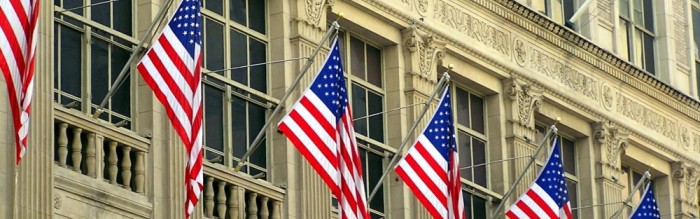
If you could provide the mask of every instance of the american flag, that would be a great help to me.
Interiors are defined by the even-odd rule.
[[[362,168],[353,128],[351,110],[348,103],[348,99],[338,43],[336,39],[333,43],[329,55],[315,79],[288,113],[278,124],[278,128],[294,145],[318,173],[338,200],[341,218],[369,218],[362,174]]]
[[[15,160],[17,166],[26,152],[29,128],[29,116],[31,105],[33,90],[34,67],[37,41],[37,27],[39,11],[39,0],[0,0],[0,71],[3,73],[7,86],[11,111],[13,116],[13,123],[15,139]]]
[[[535,181],[532,185],[510,208],[506,213],[507,218],[572,218],[572,214],[568,194],[561,155],[560,139],[554,136],[552,143],[552,149],[550,155]]]
[[[661,219],[660,214],[655,197],[653,192],[652,183],[646,185],[645,191],[640,203],[630,216],[631,219]]]
[[[456,145],[449,87],[444,90],[436,111],[426,128],[406,154],[396,165],[395,170],[399,176],[408,186],[433,217],[438,218],[463,219],[465,218],[459,169],[459,159]]]
[[[202,41],[200,4],[199,0],[183,0],[180,4],[175,13],[151,47],[140,62],[137,67],[146,82],[154,92],[157,98],[164,106],[172,125],[184,144],[188,155],[188,160],[185,172],[185,179],[187,200],[185,206],[185,211],[187,218],[191,215],[197,203],[203,187],[202,144],[202,112],[201,81]]]

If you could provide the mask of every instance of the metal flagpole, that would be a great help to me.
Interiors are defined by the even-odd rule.
[[[621,201],[620,202],[616,202],[608,203],[598,204],[586,206],[574,208],[570,209],[573,211],[589,208],[604,206],[618,204],[625,203]]]
[[[624,208],[627,202],[628,203],[630,201],[633,196],[634,193],[639,190],[639,188],[643,185],[645,181],[651,177],[649,171],[645,171],[642,177],[636,185],[634,189],[630,191],[630,193],[627,198],[623,203],[624,203],[611,217],[612,219],[616,219],[619,218],[620,214]]]
[[[288,59],[265,62],[253,64],[240,66],[224,69],[215,70],[204,73],[207,74],[222,72],[239,69],[252,67],[264,65],[274,64],[284,62],[297,60],[304,59],[308,59],[311,57],[297,57],[299,58],[294,58]]]
[[[540,143],[535,152],[530,158],[529,162],[521,173],[516,179],[504,196],[496,210],[495,213],[496,214],[494,218],[498,218],[500,209],[502,208],[511,194],[527,172],[532,165],[535,161],[537,156],[543,147],[548,141],[548,140],[553,134],[557,132],[556,124],[560,120],[558,118],[554,125],[552,125],[546,134],[542,142]]]
[[[400,146],[387,167],[370,194],[367,200],[367,203],[370,203],[372,199],[376,194],[384,179],[392,169],[392,168],[398,160],[401,155],[400,154],[403,149],[408,142],[417,127],[419,123],[427,112],[430,104],[426,104],[423,108],[421,113],[419,117],[415,120],[413,124],[408,131],[407,134],[402,141]],[[450,78],[448,72],[444,72],[435,89],[433,93],[426,102],[430,103],[445,86]],[[449,69],[452,70],[452,65],[449,65]]]
[[[273,117],[281,110],[284,104],[283,104],[298,84],[303,76],[308,70],[313,62],[314,57],[319,53],[323,45],[340,27],[337,21],[334,21],[322,39],[312,53],[312,55],[308,57],[307,61],[299,73],[285,93],[280,102],[275,108],[273,112],[272,112],[254,140],[249,146],[247,151],[240,160],[234,170],[238,172],[247,161],[247,160],[258,147],[268,127],[272,122]],[[339,14],[339,20],[342,16],[342,14]]]
[[[117,89],[121,86],[122,82],[126,76],[130,73],[129,70],[132,63],[135,57],[140,53],[142,48],[146,42],[150,42],[154,36],[152,33],[157,24],[160,24],[164,18],[168,9],[174,0],[168,0],[160,9],[154,20],[150,25],[135,50],[132,52],[130,57],[120,72],[113,85],[108,92],[101,102],[93,116],[93,118],[98,118],[101,113],[103,112],[108,100],[113,96]]]
[[[501,162],[518,159],[522,158],[526,158],[532,156],[530,155],[524,155],[526,156],[521,156],[515,157],[499,160],[497,160],[485,163],[469,166],[461,167],[459,168],[460,170],[473,168],[477,167],[491,164]]]
[[[383,114],[407,108],[423,104],[427,104],[431,101],[426,101],[428,102],[417,103],[404,106],[384,111],[379,112],[364,116],[356,118],[353,119],[353,122],[358,120],[367,118],[382,114]]]

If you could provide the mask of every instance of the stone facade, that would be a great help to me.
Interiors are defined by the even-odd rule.
[[[337,19],[344,33],[350,33],[380,48],[385,111],[409,105],[418,106],[387,112],[385,117],[384,166],[388,162],[404,138],[413,138],[417,133],[405,133],[420,115],[422,103],[427,103],[442,72],[449,71],[452,85],[479,95],[484,101],[486,156],[488,175],[486,187],[463,179],[466,194],[480,194],[486,201],[484,209],[474,215],[493,217],[500,202],[512,203],[537,175],[537,168],[525,169],[528,156],[533,154],[540,140],[537,127],[552,125],[559,117],[558,132],[574,143],[576,173],[570,178],[577,183],[576,214],[581,218],[609,218],[629,195],[631,184],[623,178],[633,170],[650,170],[663,218],[693,218],[700,215],[697,186],[700,180],[700,110],[693,63],[691,1],[658,1],[654,4],[656,25],[657,75],[651,75],[620,57],[619,0],[600,0],[591,5],[576,25],[577,33],[534,9],[538,0],[266,0],[266,39],[269,61],[308,57],[321,39],[330,23]],[[7,195],[0,197],[0,218],[183,218],[184,188],[181,174],[185,164],[184,149],[170,126],[165,111],[135,70],[130,80],[133,125],[129,129],[120,127],[54,101],[54,38],[55,14],[60,8],[49,3],[41,5],[37,68],[29,145],[26,157],[18,167],[14,167],[12,153],[7,153],[0,165],[0,191]],[[336,218],[338,210],[333,207],[330,191],[284,136],[269,127],[266,136],[267,177],[251,176],[211,160],[205,162],[205,188],[193,218]],[[428,214],[397,176],[391,173],[384,182],[383,215],[387,218],[428,218]],[[304,64],[303,60],[269,65],[266,95],[274,102],[280,99]],[[0,140],[0,148],[7,152],[14,150],[5,80],[0,78]],[[149,0],[133,3],[135,35],[142,36],[164,0]],[[281,103],[288,108],[313,78],[326,52],[324,47],[290,99]],[[525,174],[511,197],[502,197],[524,170]],[[271,115],[277,121],[282,115]]]

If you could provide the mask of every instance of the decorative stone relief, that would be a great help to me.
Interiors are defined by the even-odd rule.
[[[429,10],[428,9],[429,5],[429,1],[427,0],[415,0],[415,2],[416,8],[419,14],[423,16],[426,16],[426,14]]]
[[[599,99],[600,83],[597,79],[587,76],[590,74],[584,74],[572,68],[568,65],[561,62],[534,48],[530,49],[530,60],[531,68],[536,71],[543,74],[561,84],[580,93],[589,98],[596,101]]]
[[[614,101],[614,97],[612,89],[606,84],[601,85],[602,103],[606,110],[611,111],[613,110]]]
[[[688,128],[684,126],[679,126],[679,131],[680,137],[679,135],[680,143],[681,147],[687,151],[690,151],[691,149],[691,145],[690,132]]]
[[[627,117],[660,134],[674,141],[677,141],[678,131],[678,127],[677,122],[659,114],[656,110],[651,110],[638,102],[625,96],[618,92],[617,97],[617,102],[616,111]]]
[[[514,49],[513,52],[515,61],[516,59],[517,64],[523,67],[525,66],[527,58],[527,48],[524,43],[522,39],[515,37],[514,36],[514,41],[513,45]]]
[[[318,24],[319,19],[321,19],[323,10],[326,5],[333,5],[333,4],[335,0],[305,0],[306,6],[306,14],[309,20],[308,21],[313,24]]]
[[[517,102],[516,106],[517,108],[517,120],[520,124],[529,128],[534,128],[534,121],[533,123],[534,112],[540,108],[542,99],[543,92],[542,91],[523,82],[513,75],[512,77],[505,82],[505,92],[509,97],[512,100]]]
[[[504,32],[505,28],[495,27],[473,16],[469,13],[449,4],[442,0],[436,0],[434,7],[434,19],[449,26],[454,29],[483,44],[499,52],[505,56],[508,56],[510,51],[510,36],[509,32]]]
[[[411,73],[416,73],[421,76],[430,79],[437,79],[434,75],[437,62],[445,58],[445,43],[435,39],[435,37],[429,35],[421,34],[413,24],[412,26],[403,31],[404,41],[404,46],[409,51],[406,62],[409,64],[409,69],[406,69]],[[415,63],[415,56],[418,56],[418,63]]]
[[[53,207],[56,209],[60,209],[62,206],[62,199],[60,195],[58,194],[54,194],[53,203]]]
[[[694,148],[692,149],[696,152],[700,153],[700,134],[696,133],[694,135],[694,144],[693,142]]]
[[[675,179],[684,184],[682,188],[686,198],[682,200],[691,206],[698,207],[697,196],[697,185],[700,179],[700,171],[696,166],[691,166],[685,162],[680,161],[672,164],[673,175]]]
[[[620,165],[618,165],[618,161],[622,150],[626,149],[628,141],[628,134],[620,132],[617,128],[613,126],[611,122],[607,121],[602,121],[598,122],[594,125],[594,135],[597,140],[605,151],[605,156],[604,160],[600,160],[603,164],[616,170],[620,170]]]

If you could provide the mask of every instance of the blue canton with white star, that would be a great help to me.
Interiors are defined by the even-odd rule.
[[[567,204],[569,201],[564,169],[562,164],[560,140],[558,137],[553,137],[553,143],[554,147],[551,153],[536,182],[556,203],[560,208]]]
[[[660,214],[653,191],[651,184],[648,184],[646,190],[644,196],[643,196],[639,205],[631,216],[630,218],[635,219],[661,219]]]
[[[330,111],[334,113],[337,122],[345,111],[348,105],[348,99],[343,71],[337,38],[332,45],[330,53],[326,61],[316,78],[312,83],[310,87],[311,91],[316,94]]]
[[[447,161],[449,161],[449,154],[450,150],[457,151],[457,150],[453,128],[453,120],[451,106],[450,89],[448,85],[445,90],[442,98],[434,115],[423,134],[436,148],[445,159]]]
[[[168,24],[170,28],[178,39],[186,49],[190,56],[194,58],[194,49],[196,44],[201,46],[202,42],[201,21],[200,5],[199,0],[183,0],[176,12]]]

